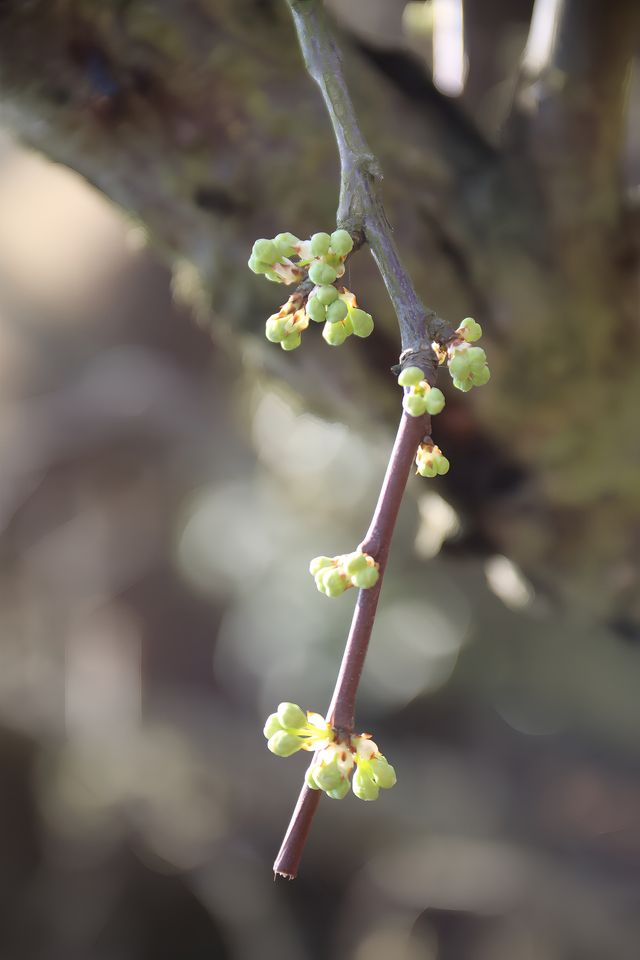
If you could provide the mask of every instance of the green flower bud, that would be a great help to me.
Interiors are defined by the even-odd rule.
[[[331,266],[320,261],[316,261],[311,266],[309,270],[309,279],[315,284],[321,286],[333,284],[337,277],[337,271]]]
[[[470,372],[471,366],[468,356],[469,350],[462,350],[455,352],[448,364],[449,371],[453,379],[465,379]]]
[[[411,393],[407,393],[403,398],[402,405],[405,411],[410,415],[415,417],[423,415],[427,411],[426,399],[424,396]]]
[[[448,459],[442,455],[437,458],[436,464],[437,474],[440,475],[444,475],[449,472],[450,467],[450,463]]]
[[[473,385],[472,381],[455,378],[454,377],[453,382],[454,387],[463,392],[468,392]]]
[[[379,795],[379,788],[370,775],[364,771],[362,767],[358,766],[355,771],[352,778],[352,788],[355,795],[360,799],[366,801],[376,800]]]
[[[270,342],[279,343],[286,337],[286,319],[274,316],[269,318],[266,323],[265,331],[266,337]]]
[[[471,371],[475,374],[481,371],[486,364],[486,354],[483,348],[477,347],[469,347],[466,352]]]
[[[323,323],[326,319],[326,308],[323,303],[319,301],[317,295],[307,300],[306,312],[311,320],[317,323]]]
[[[307,718],[305,714],[298,705],[290,702],[283,702],[278,705],[277,716],[282,728],[295,730],[304,728],[307,724]]]
[[[368,337],[372,332],[374,328],[374,324],[372,316],[363,310],[355,309],[350,312],[350,319],[353,327],[353,331],[356,336],[363,338]]]
[[[309,571],[314,577],[321,570],[330,567],[334,567],[334,559],[326,556],[320,556],[311,560],[309,567]]]
[[[319,572],[316,578],[316,585],[320,591],[331,597],[336,597],[342,594],[346,588],[346,584],[342,576],[337,568],[328,568]]]
[[[418,472],[422,477],[429,478],[435,477],[437,474],[437,467],[434,459],[431,455],[421,460],[418,464]]]
[[[349,779],[345,779],[341,781],[339,786],[332,790],[325,791],[327,796],[333,799],[340,800],[344,798],[348,794],[350,787]]]
[[[314,772],[315,768],[312,764],[305,773],[305,782],[308,787],[313,790],[318,790],[320,789],[316,783],[314,777]]]
[[[340,786],[343,780],[343,774],[336,760],[329,763],[320,763],[315,765],[313,777],[315,782],[319,788],[325,791],[334,790]]]
[[[266,720],[263,730],[264,735],[268,740],[278,731],[282,730],[282,725],[278,717],[277,713],[272,713]]]
[[[425,398],[426,408],[427,412],[431,415],[435,415],[441,412],[445,405],[445,398],[441,390],[437,388],[431,388],[427,393]]]
[[[370,766],[376,785],[384,789],[389,789],[395,785],[397,781],[395,770],[383,756],[370,760]]]
[[[332,250],[341,257],[346,256],[353,248],[353,241],[347,230],[339,229],[332,233],[330,238]]]
[[[267,744],[269,750],[278,756],[282,757],[286,757],[290,756],[302,748],[302,740],[298,737],[281,730],[272,735]]]
[[[364,569],[359,571],[351,578],[354,585],[361,589],[367,589],[373,587],[377,582],[379,578],[379,570],[374,566],[368,566]]]
[[[354,552],[345,559],[344,566],[344,570],[349,577],[352,577],[359,572],[369,567],[366,555],[361,552]]]
[[[398,384],[401,386],[415,386],[425,379],[425,375],[421,369],[416,366],[411,366],[403,369],[398,377]]]
[[[326,314],[326,318],[329,323],[335,323],[343,321],[347,317],[348,311],[346,303],[342,299],[337,299],[327,307]]]
[[[289,232],[279,233],[274,239],[274,242],[281,257],[290,257],[295,252],[295,248],[299,242],[299,239]]]
[[[325,323],[322,335],[324,340],[331,346],[338,346],[343,344],[347,338],[347,329],[343,323]]]
[[[277,247],[273,240],[263,239],[257,239],[253,245],[252,254],[256,259],[264,262],[270,265],[276,262],[281,258]]]
[[[485,384],[489,381],[491,375],[489,367],[485,365],[478,373],[474,373],[473,376],[474,384],[477,386],[481,386]]]
[[[280,344],[282,349],[286,351],[290,351],[295,349],[301,345],[301,335],[299,331],[294,331],[283,339]]]
[[[248,265],[251,270],[256,274],[262,274],[266,272],[269,268],[269,264],[261,261],[252,254],[248,261]]]
[[[311,252],[316,258],[327,254],[331,246],[331,238],[328,233],[318,232],[311,237]]]
[[[455,331],[468,342],[476,342],[482,335],[482,329],[480,324],[476,322],[473,318],[467,317],[461,323],[457,331]]]
[[[325,285],[318,288],[314,297],[321,303],[327,306],[337,300],[338,296],[338,291],[334,285]]]

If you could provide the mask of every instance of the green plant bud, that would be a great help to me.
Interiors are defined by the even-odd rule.
[[[441,390],[437,388],[431,388],[427,393],[425,398],[426,408],[427,412],[431,415],[435,415],[441,412],[445,405],[445,398]]]
[[[317,764],[314,768],[314,779],[319,788],[325,791],[334,790],[339,787],[343,779],[343,775],[337,762],[335,760],[329,763]]]
[[[268,267],[264,272],[265,277],[272,282],[277,283],[283,283],[284,281],[282,277],[277,273]]]
[[[326,556],[319,556],[311,560],[309,567],[309,571],[314,577],[321,570],[330,567],[334,567],[334,559]]]
[[[370,766],[375,782],[380,788],[389,789],[395,785],[397,781],[395,770],[384,757],[379,757],[370,761]]]
[[[344,570],[349,577],[353,577],[354,575],[368,567],[367,557],[362,552],[354,552],[347,557],[344,562]]]
[[[326,318],[329,323],[337,323],[342,321],[347,317],[348,311],[346,303],[342,299],[337,299],[327,307]]]
[[[425,375],[421,369],[416,366],[411,366],[403,369],[398,377],[398,384],[401,386],[415,386],[425,379]]]
[[[307,300],[306,312],[311,320],[317,323],[323,323],[326,319],[326,308],[324,304],[318,300],[317,295]]]
[[[294,331],[283,339],[280,344],[282,349],[286,351],[290,351],[295,349],[301,345],[301,335],[299,331]]]
[[[426,411],[426,398],[423,396],[410,393],[403,396],[402,405],[405,411],[410,415],[415,417],[423,415]]]
[[[315,284],[321,286],[333,284],[337,277],[337,273],[336,269],[329,265],[320,261],[316,261],[311,266],[309,270],[309,279]]]
[[[359,765],[355,771],[352,778],[352,789],[355,795],[360,799],[366,801],[376,800],[379,795],[379,788],[370,775],[362,769]]]
[[[341,325],[344,327],[346,337],[352,336],[353,332],[353,328],[349,314],[347,316]]]
[[[486,354],[483,348],[477,347],[471,347],[466,351],[471,371],[475,374],[481,371],[486,364]]]
[[[318,288],[314,297],[321,303],[327,306],[338,299],[338,291],[334,285],[325,285]]]
[[[272,317],[267,320],[265,330],[266,337],[270,342],[279,343],[286,337],[286,321],[282,318],[276,317]]]
[[[379,572],[377,568],[373,566],[367,566],[366,569],[360,570],[352,577],[352,581],[355,586],[361,589],[367,589],[373,587],[377,582],[379,578]]]
[[[266,720],[263,730],[264,735],[268,740],[278,731],[282,730],[282,725],[278,717],[277,713],[272,713]]]
[[[471,368],[471,364],[468,356],[469,350],[463,350],[455,352],[448,364],[449,372],[453,378],[463,379],[467,377]]]
[[[304,728],[307,724],[307,719],[306,715],[298,705],[290,702],[283,702],[278,705],[277,716],[282,728],[295,730]]]
[[[321,571],[316,578],[316,584],[320,590],[330,597],[336,597],[342,594],[346,588],[345,582],[339,571],[335,568],[329,570]]]
[[[421,476],[427,478],[431,478],[437,476],[437,467],[434,458],[430,457],[427,459],[421,460],[418,466],[418,471]]]
[[[441,456],[437,458],[436,464],[437,474],[440,475],[444,475],[448,472],[450,468],[450,464],[449,460],[445,457],[441,455]]]
[[[253,245],[252,254],[256,259],[264,262],[270,265],[278,261],[280,257],[279,250],[273,240],[263,239],[257,239]]]
[[[489,367],[486,364],[478,373],[474,373],[473,378],[476,386],[481,386],[485,384],[489,381],[491,375]]]
[[[318,790],[320,789],[315,781],[314,776],[315,767],[312,764],[307,770],[305,774],[305,783],[310,789],[314,790]]]
[[[319,257],[327,254],[331,246],[331,238],[328,233],[318,232],[311,236],[311,251],[314,257]]]
[[[363,310],[355,309],[350,312],[350,319],[353,327],[353,331],[356,336],[363,338],[368,337],[372,332],[374,328],[374,322],[372,316]]]
[[[466,379],[465,380],[454,378],[453,380],[453,384],[455,388],[463,392],[468,392],[474,384]]]
[[[334,324],[332,323],[325,323],[322,334],[324,340],[331,346],[338,346],[343,344],[347,338],[348,334],[345,325],[341,323]]]
[[[338,229],[332,233],[330,238],[332,250],[341,257],[345,256],[352,250],[354,245],[353,240],[348,232],[343,229]]]
[[[279,234],[274,238],[274,242],[281,257],[290,257],[295,251],[295,246],[299,243],[299,239],[289,232],[284,232]]]
[[[272,735],[267,744],[269,750],[278,756],[282,757],[286,757],[290,756],[302,748],[302,740],[298,737],[281,730]]]
[[[348,793],[350,788],[350,784],[348,779],[344,779],[337,788],[325,792],[327,796],[333,799],[340,800],[344,798]]]
[[[248,265],[251,270],[256,274],[264,274],[269,268],[269,264],[261,261],[252,254],[248,261]]]
[[[474,342],[480,339],[482,335],[482,329],[480,324],[476,322],[473,318],[467,317],[461,323],[457,331],[467,342]]]

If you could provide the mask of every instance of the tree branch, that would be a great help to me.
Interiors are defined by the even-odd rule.
[[[319,86],[332,122],[340,156],[341,182],[337,221],[358,238],[367,240],[398,317],[402,345],[401,366],[419,365],[431,383],[436,382],[437,360],[431,345],[433,340],[445,342],[454,331],[433,312],[423,306],[399,257],[378,191],[381,171],[362,135],[344,79],[339,51],[329,31],[321,5],[314,0],[289,0],[307,71]],[[372,631],[391,541],[400,505],[417,447],[430,429],[430,417],[412,417],[403,412],[375,511],[360,548],[375,558],[379,566],[379,578],[374,587],[359,592],[338,676],[326,717],[341,736],[349,736],[354,730],[356,696]],[[296,875],[303,849],[321,795],[304,784],[302,788],[282,845],[274,864],[274,873],[293,879]]]
[[[430,428],[430,417],[412,417],[403,412],[377,504],[368,530],[359,547],[374,557],[379,564],[379,579],[373,588],[359,591],[351,626],[327,716],[334,727],[345,736],[353,732],[356,696],[373,627],[381,588],[396,520],[417,447]],[[293,879],[296,875],[311,823],[320,799],[320,791],[311,790],[305,783],[302,788],[283,842],[274,864],[274,873]]]
[[[454,332],[433,310],[427,310],[419,299],[409,276],[401,262],[379,194],[379,183],[382,179],[381,169],[362,135],[344,78],[340,53],[330,32],[323,9],[315,0],[289,0],[306,69],[320,89],[331,120],[339,152],[341,172],[340,196],[337,217],[338,223],[357,237],[364,236],[368,242],[398,318],[403,354],[402,365],[419,365],[431,380],[435,377],[434,355],[430,345],[433,340],[446,341]]]
[[[554,29],[550,29],[546,48],[525,54],[520,87],[507,133],[535,167],[537,181],[544,193],[544,204],[559,246],[575,235],[576,228],[584,233],[587,225],[608,243],[621,213],[621,158],[630,66],[638,41],[640,29],[640,5],[634,0],[621,0],[613,6],[598,0],[559,0]]]

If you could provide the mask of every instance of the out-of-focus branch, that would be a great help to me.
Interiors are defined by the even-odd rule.
[[[608,232],[617,225],[621,207],[621,159],[631,62],[640,36],[640,5],[634,0],[621,0],[613,5],[598,0],[556,0],[553,23],[534,14],[530,39],[524,58],[521,82],[508,132],[535,167],[537,184],[543,193],[550,224],[560,243],[588,225],[595,230]]]

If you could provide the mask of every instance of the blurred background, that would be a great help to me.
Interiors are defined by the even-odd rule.
[[[371,731],[398,771],[399,785],[374,804],[322,801],[296,882],[273,882],[271,867],[303,777],[305,759],[278,760],[264,749],[262,722],[282,698],[322,712],[329,700],[353,605],[352,595],[328,602],[306,571],[310,557],[351,550],[367,528],[391,445],[399,398],[390,369],[399,352],[395,321],[366,249],[352,261],[349,282],[378,324],[372,339],[330,350],[313,329],[292,355],[263,340],[263,320],[280,306],[280,292],[244,266],[254,237],[332,229],[338,184],[335,148],[318,95],[303,71],[285,4],[267,1],[0,3],[0,526],[0,957],[4,960],[270,960],[603,960],[637,960],[640,935],[640,603],[638,281],[640,159],[637,6],[634,2],[382,0],[331,1],[358,112],[386,172],[385,195],[399,245],[426,302],[452,321],[473,314],[484,326],[493,378],[486,390],[449,398],[434,435],[453,464],[447,478],[409,480],[359,698],[358,728]]]

